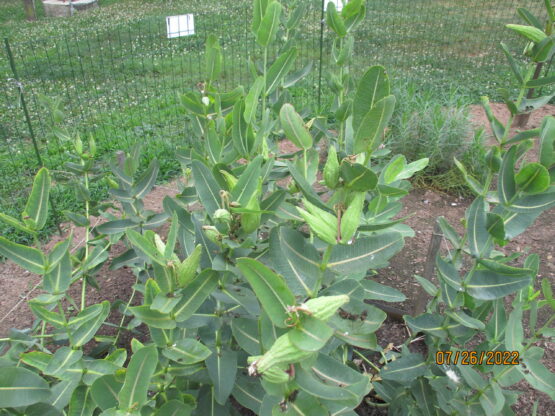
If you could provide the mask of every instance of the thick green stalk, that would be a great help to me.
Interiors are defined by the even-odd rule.
[[[268,51],[268,47],[264,47],[263,70],[263,77],[264,83],[263,81],[262,100],[262,119],[264,119],[266,108],[267,90],[266,92],[267,78],[267,67]],[[264,159],[269,159],[268,150],[268,146],[266,134],[264,134],[262,138],[262,144],[263,148],[262,151]]]
[[[87,199],[85,202],[85,215],[87,219],[88,223],[85,229],[85,260],[88,258],[89,250],[88,246],[89,242],[90,222],[90,218],[89,214],[90,208],[89,202]],[[81,303],[81,310],[84,310],[86,301],[86,274],[84,273],[82,277]],[[88,191],[89,185],[88,174],[89,173],[85,172],[84,179],[85,187]],[[82,159],[82,163],[84,166],[84,162]]]

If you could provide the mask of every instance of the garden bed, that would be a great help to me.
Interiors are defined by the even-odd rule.
[[[393,258],[388,267],[381,270],[375,278],[377,282],[397,288],[407,296],[405,301],[393,306],[410,313],[421,289],[413,277],[414,273],[422,275],[435,218],[445,216],[451,224],[458,225],[471,201],[463,198],[424,189],[414,189],[403,201],[404,207],[399,217],[415,213],[405,222],[415,230],[415,237],[407,239],[402,253]],[[33,316],[25,301],[37,295],[40,278],[25,271],[11,262],[0,264],[0,279],[3,291],[0,297],[0,335],[4,336],[12,328],[24,328],[32,325]],[[552,220],[555,210],[551,209],[540,216],[528,232],[516,238],[504,248],[508,252],[534,252],[541,257],[539,282],[544,277],[550,278],[552,286],[555,282],[555,262],[552,257],[555,250],[555,224]],[[122,268],[114,271],[105,266],[98,276],[99,290],[90,290],[87,295],[88,304],[94,304],[106,299],[113,302],[119,299],[125,302],[131,295],[135,278],[130,269]],[[530,414],[534,401],[539,399],[538,415],[548,415],[555,414],[552,401],[545,395],[529,387],[524,381],[513,387],[525,391],[515,406],[516,414]],[[410,335],[405,324],[388,319],[377,333],[378,342],[384,348],[391,344],[395,347],[402,344]],[[145,199],[145,208],[161,212],[163,197],[175,195],[178,191],[179,179],[168,184],[157,186]],[[541,347],[545,349],[544,364],[551,370],[555,370],[555,344],[542,343]],[[120,345],[127,347],[132,336],[142,340],[148,339],[148,329],[142,325],[137,328],[138,334],[125,333],[120,339]],[[75,248],[83,242],[84,230],[64,223],[64,237],[73,231]],[[547,107],[532,116],[528,128],[537,127],[544,115],[555,114],[554,107]],[[475,126],[484,126],[488,123],[480,106],[471,109]],[[362,415],[377,415],[386,414],[383,409],[370,407],[364,404],[357,410]],[[112,248],[111,258],[120,254],[125,250],[121,242]],[[115,310],[110,316],[109,322],[117,324],[121,321],[121,315]],[[501,119],[506,118],[501,106],[494,105],[493,109]],[[547,310],[542,310],[538,319],[539,324],[548,320]],[[280,146],[284,152],[292,151],[292,145],[284,140]],[[72,286],[71,296],[79,298],[80,284]],[[115,328],[105,327],[99,332],[106,335],[115,334]],[[62,238],[55,236],[46,246],[50,248]],[[141,304],[140,296],[135,295],[133,305]],[[92,223],[100,223],[104,219],[96,218]]]

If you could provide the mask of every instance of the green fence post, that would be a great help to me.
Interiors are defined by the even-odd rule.
[[[25,98],[22,84],[19,79],[12,52],[10,46],[8,38],[4,38],[4,42],[10,66],[16,83],[19,90],[20,99],[26,122],[33,145],[37,161],[40,167],[44,166],[36,140]],[[53,213],[56,218],[56,225],[60,236],[64,235],[58,222],[59,215],[52,199],[49,200],[52,208]]]

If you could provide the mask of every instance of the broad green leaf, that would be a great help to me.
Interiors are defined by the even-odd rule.
[[[433,416],[438,414],[435,404],[436,397],[434,392],[428,380],[423,377],[418,377],[411,385],[411,391],[415,398],[421,411],[424,416]]]
[[[486,326],[486,332],[489,337],[495,342],[501,340],[506,328],[506,322],[507,320],[505,311],[503,301],[502,299],[498,299],[493,302],[493,312]]]
[[[33,405],[26,407],[24,412],[25,416],[65,416],[64,413],[55,407],[49,404],[42,402],[44,403],[37,403]]]
[[[39,402],[46,401],[50,398],[51,392],[47,382],[37,374],[27,369],[20,367],[8,367],[1,370],[0,375],[0,408],[19,407],[31,405]]]
[[[95,227],[95,230],[103,234],[110,235],[115,234],[122,233],[129,229],[135,228],[140,225],[134,221],[130,219],[120,219],[106,222]]]
[[[520,69],[517,64],[516,61],[511,54],[507,46],[502,42],[500,44],[503,51],[509,62],[511,68],[520,85],[521,83],[522,85],[523,81],[522,74]]]
[[[129,240],[133,245],[135,250],[138,250],[146,255],[150,259],[155,262],[165,267],[166,262],[162,254],[157,249],[153,242],[149,241],[149,239],[143,235],[131,229],[126,230],[126,234]]]
[[[2,213],[0,213],[0,220],[13,227],[20,231],[22,231],[31,234],[36,234],[36,232],[26,226],[18,220],[14,218],[9,215]]]
[[[245,122],[243,115],[245,111],[245,104],[244,100],[238,100],[235,104],[232,111],[232,137],[233,145],[238,154],[244,157],[249,157],[254,148],[256,140],[252,129],[252,125]]]
[[[298,348],[305,351],[318,351],[323,347],[332,336],[334,332],[332,328],[322,321],[316,318],[309,316],[305,316],[297,326],[289,332],[289,338],[294,345]]]
[[[368,269],[381,267],[395,254],[400,251],[404,244],[404,240],[401,234],[397,232],[388,232],[374,236],[360,238],[350,245],[337,245],[332,248],[331,256],[327,266],[332,271],[339,274],[350,274],[366,272]]]
[[[214,393],[215,399],[219,404],[224,405],[226,402],[234,387],[237,371],[237,352],[226,349],[221,349],[221,350],[210,355],[205,361],[209,377],[212,381],[214,388]]]
[[[458,322],[464,326],[469,328],[483,330],[485,327],[484,323],[477,319],[471,317],[462,311],[446,311],[446,315]]]
[[[483,186],[471,175],[469,174],[463,164],[458,161],[456,157],[455,156],[454,161],[454,162],[456,166],[462,174],[467,184],[475,194],[480,195],[482,195],[484,192]]]
[[[293,86],[299,81],[304,78],[311,72],[313,64],[312,60],[305,66],[299,70],[289,74],[288,75],[284,77],[283,83],[283,87],[285,88],[289,88]]]
[[[257,111],[258,106],[258,102],[261,94],[264,87],[264,78],[260,75],[254,82],[251,87],[245,99],[245,109],[243,115],[245,122],[248,124],[252,123]]]
[[[261,165],[263,161],[262,155],[257,155],[248,165],[239,178],[236,185],[231,192],[231,200],[238,202],[244,207],[246,206],[257,189],[261,170]]]
[[[534,276],[534,271],[529,268],[521,268],[510,266],[504,263],[501,263],[497,261],[488,259],[480,259],[479,264],[492,271],[501,274],[508,276],[523,277],[530,277]]]
[[[410,382],[418,377],[422,376],[427,372],[428,367],[423,357],[419,354],[411,353],[388,363],[380,372],[381,379],[388,380],[404,383]]]
[[[217,39],[213,34],[209,34],[206,40],[205,55],[205,65],[206,79],[210,81],[214,81],[219,77],[221,70],[221,64],[222,58],[221,49]]]
[[[425,291],[431,296],[436,296],[439,292],[437,287],[432,283],[429,280],[417,275],[414,275],[415,278]]]
[[[27,365],[34,367],[44,373],[47,367],[53,356],[52,354],[47,353],[39,351],[33,351],[29,352],[20,354],[20,360]]]
[[[352,164],[346,161],[343,161],[340,166],[340,171],[346,187],[354,191],[362,192],[372,190],[376,187],[378,181],[378,177],[373,171],[359,163]]]
[[[349,0],[348,2],[344,2],[344,4],[343,8],[341,12],[341,16],[344,18],[348,18],[357,14],[358,14],[363,4],[363,0]]]
[[[547,86],[552,84],[555,83],[555,76],[546,76],[548,77],[544,77],[536,79],[530,80],[526,85],[527,88],[537,88]]]
[[[312,245],[308,243],[300,232],[287,227],[275,227],[270,234],[270,249],[269,251],[275,270],[284,276],[288,286],[295,295],[311,296],[316,288],[317,279],[321,272],[319,267],[320,259],[317,251]]]
[[[193,409],[189,404],[183,403],[181,400],[173,399],[168,401],[164,404],[156,411],[155,416],[190,416]]]
[[[196,415],[219,416],[230,416],[228,406],[223,406],[219,404],[216,400],[214,387],[209,385],[210,384],[206,384],[199,390],[198,397],[198,403],[195,412]]]
[[[155,345],[151,345],[140,349],[133,354],[129,363],[127,370],[124,384],[118,395],[119,408],[123,410],[134,408],[140,409],[143,404],[148,400],[147,395],[148,387],[152,376],[158,363],[158,353]]]
[[[181,296],[169,296],[169,294],[159,293],[155,297],[150,307],[153,311],[159,312],[163,314],[169,314],[181,299]]]
[[[206,346],[192,338],[186,338],[177,341],[177,342],[163,349],[162,354],[166,357],[181,364],[188,365],[197,363],[203,361],[211,355],[212,353]]]
[[[469,248],[473,256],[477,258],[487,257],[491,249],[491,241],[487,230],[486,217],[486,206],[483,197],[479,196],[472,203],[467,212],[467,227]]]
[[[528,383],[534,388],[545,393],[553,400],[555,400],[555,374],[549,370],[541,363],[536,359],[525,357],[522,358],[524,368],[526,369],[518,368]]]
[[[220,208],[220,194],[219,196],[220,187],[209,169],[201,162],[197,160],[192,160],[192,171],[195,182],[196,189],[201,202],[209,215],[212,216],[216,210]]]
[[[333,2],[328,2],[327,6],[326,15],[326,22],[329,27],[341,38],[345,36],[347,32],[343,18],[339,14]]]
[[[83,355],[83,351],[70,348],[71,347],[64,346],[57,350],[54,354],[48,365],[45,370],[45,374],[53,375],[58,374],[62,372],[69,367],[81,359]]]
[[[304,177],[292,163],[287,162],[287,168],[294,180],[306,199],[311,203],[315,205],[319,208],[325,210],[329,212],[330,210],[321,200],[314,190]]]
[[[288,316],[287,307],[295,305],[295,298],[292,292],[289,290],[283,277],[275,273],[270,269],[255,259],[247,258],[238,258],[237,265],[247,280],[254,291],[263,308],[268,314],[273,324],[281,328],[286,327],[286,320]]]
[[[39,230],[43,228],[46,222],[48,215],[49,194],[51,186],[51,180],[49,172],[46,168],[42,167],[35,177],[32,189],[23,212],[22,217],[25,224],[30,228],[34,230]]]
[[[117,379],[115,375],[110,374],[101,377],[95,380],[91,387],[91,392],[94,402],[100,409],[105,410],[117,406],[118,402],[118,395],[124,383]]]
[[[504,156],[498,179],[498,191],[499,199],[502,204],[509,205],[516,192],[516,184],[514,171],[516,147],[512,146]]]
[[[555,186],[551,186],[549,191],[541,194],[525,196],[517,199],[510,204],[506,206],[507,210],[518,213],[525,213],[533,214],[540,213],[550,208],[555,205]]]
[[[533,162],[527,164],[520,169],[515,178],[517,188],[521,191],[530,194],[536,194],[544,191],[550,186],[550,180],[549,173],[545,167],[538,163]]]
[[[261,354],[262,350],[259,339],[259,333],[258,322],[255,320],[244,318],[237,318],[232,320],[231,327],[234,338],[241,348],[251,355],[257,355]]]
[[[48,265],[47,272],[51,271],[65,256],[70,246],[72,241],[73,233],[71,233],[69,237],[61,241],[54,245],[47,257],[48,261]]]
[[[4,237],[0,236],[0,254],[29,271],[36,274],[44,274],[46,266],[46,259],[44,255],[40,250],[30,247],[12,242]]]
[[[92,397],[91,391],[89,387],[84,385],[80,385],[74,390],[70,400],[69,407],[68,416],[92,416],[95,409],[97,407]]]
[[[66,251],[65,254],[57,264],[52,271],[44,275],[43,280],[43,289],[52,294],[60,294],[65,292],[70,287],[72,276],[72,266],[69,251]]]
[[[269,0],[253,0],[253,19],[251,28],[253,33],[256,34],[261,23],[264,17]]]
[[[389,78],[385,70],[382,66],[371,66],[361,78],[359,82],[353,104],[353,127],[356,132],[365,116],[375,105],[380,100],[390,95],[390,87]]]
[[[86,370],[86,371],[83,375],[83,383],[90,387],[99,377],[110,374],[114,374],[122,367],[126,357],[126,355],[122,355],[120,354],[123,359],[120,358],[118,362],[109,361],[108,357],[103,359],[93,360],[84,360],[83,364]]]
[[[523,312],[521,306],[516,306],[510,314],[506,324],[505,331],[505,345],[507,350],[514,351],[522,352],[523,348],[522,343],[524,339],[524,334],[523,330],[522,319]]]
[[[180,292],[183,296],[183,298],[174,309],[173,313],[177,322],[181,322],[186,320],[194,314],[206,299],[214,290],[218,284],[218,272],[208,269],[206,269],[199,274],[186,288],[181,290]]]
[[[469,294],[480,300],[491,300],[500,298],[517,291],[530,284],[532,278],[525,276],[508,276],[500,274],[487,270],[480,270],[474,272],[470,281],[466,281],[466,288]]]
[[[309,132],[306,128],[302,119],[291,104],[286,103],[281,107],[280,114],[280,122],[287,138],[295,145],[306,150],[312,147],[313,139]]]
[[[546,34],[541,30],[535,27],[531,26],[520,25],[514,24],[507,24],[506,27],[518,33],[518,34],[535,43],[539,43],[546,38]]]
[[[45,307],[36,303],[31,301],[27,304],[35,316],[57,328],[61,329],[65,328],[65,322],[63,318],[59,313],[50,311]]]
[[[543,30],[543,26],[541,22],[531,13],[526,9],[524,8],[518,8],[517,11],[520,17],[524,19],[528,24],[537,28],[540,30]]]
[[[78,347],[82,346],[90,340],[95,335],[97,331],[106,319],[110,312],[110,302],[106,300],[101,303],[102,309],[100,313],[93,319],[89,321],[84,322],[73,331],[72,336],[72,344],[74,347]]]
[[[269,68],[266,75],[266,95],[269,95],[275,91],[277,87],[281,84],[284,79],[286,74],[289,72],[293,65],[297,56],[297,47],[291,47],[288,51],[280,55]]]
[[[406,296],[398,290],[388,286],[383,285],[372,280],[366,279],[362,279],[359,283],[362,287],[364,291],[364,299],[374,299],[389,302],[402,302],[406,300]]]
[[[261,21],[256,33],[256,40],[259,45],[264,48],[267,48],[270,43],[272,43],[279,27],[280,19],[282,8],[281,4],[276,1],[272,1],[266,8],[263,19]]]
[[[358,153],[370,151],[374,151],[381,143],[384,135],[384,130],[392,116],[395,105],[395,96],[389,95],[378,101],[364,116],[355,132],[354,139],[354,152]]]
[[[72,393],[79,383],[79,379],[74,378],[70,379],[64,380],[52,386],[51,389],[52,394],[49,401],[51,405],[55,407],[59,410],[63,410],[69,403],[71,398]]]
[[[150,306],[145,305],[141,306],[130,307],[129,310],[133,313],[135,317],[149,326],[154,328],[167,329],[172,329],[176,327],[176,322],[169,313],[162,313],[156,310],[151,309]]]
[[[259,381],[252,380],[252,377],[248,377],[238,374],[238,375],[232,394],[234,398],[243,406],[251,410],[256,414],[260,414],[259,410],[262,403],[262,399],[265,393]]]
[[[499,214],[487,212],[486,217],[486,226],[489,234],[498,240],[505,240],[506,235],[503,218]]]
[[[407,324],[415,333],[420,332],[426,332],[430,334],[435,337],[444,338],[447,336],[446,328],[443,323],[443,318],[438,315],[434,315],[427,313],[414,317],[412,317],[407,315],[403,316],[404,319]]]
[[[131,190],[131,194],[137,199],[141,199],[145,197],[155,184],[156,180],[159,170],[159,165],[157,160],[153,159],[147,169],[137,181],[134,185]]]
[[[551,117],[545,117],[542,123],[540,131],[540,143],[539,160],[542,165],[548,169],[555,164],[555,117],[549,116]]]
[[[492,111],[489,103],[489,99],[486,97],[482,97],[481,102],[484,109],[489,122],[493,133],[498,142],[502,142],[501,141],[505,135],[505,127],[495,116]]]
[[[442,279],[448,285],[456,290],[461,290],[461,278],[458,271],[452,264],[445,261],[439,254],[436,257],[436,268],[438,272],[438,277]]]
[[[302,368],[295,371],[295,381],[302,390],[313,396],[329,400],[346,401],[353,403],[356,407],[356,402],[360,400],[357,394],[345,388],[340,387],[337,385],[332,385],[325,383],[322,379],[318,378],[314,372],[307,369]]]

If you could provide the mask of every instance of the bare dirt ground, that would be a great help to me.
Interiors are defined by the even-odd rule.
[[[446,217],[452,225],[461,229],[460,221],[471,201],[448,195],[443,195],[430,190],[416,189],[403,199],[404,208],[399,216],[416,213],[405,222],[415,230],[415,237],[407,239],[403,251],[390,261],[390,266],[379,271],[377,281],[397,288],[407,296],[407,300],[394,306],[410,313],[415,300],[419,293],[419,288],[413,276],[422,273],[435,219],[440,216]],[[39,277],[25,271],[9,261],[0,265],[0,282],[2,290],[0,297],[0,336],[5,336],[11,328],[26,328],[32,326],[33,316],[25,301],[40,294]],[[545,277],[555,284],[555,263],[553,259],[555,244],[555,208],[541,215],[531,228],[504,248],[508,252],[520,251],[537,253],[541,260],[539,281]],[[96,277],[101,290],[87,288],[87,304],[94,304],[106,299],[112,302],[118,299],[126,302],[131,295],[135,277],[129,269],[123,268],[112,272],[106,264]],[[513,408],[518,415],[530,415],[534,401],[539,400],[538,415],[555,415],[555,404],[547,396],[532,389],[524,382],[516,384],[515,389],[525,392]],[[388,320],[377,333],[379,344],[384,347],[391,343],[399,346],[407,339],[408,331],[404,324]],[[163,197],[178,193],[178,181],[155,187],[145,200],[146,208],[161,212]],[[542,342],[539,346],[545,349],[543,363],[553,371],[555,370],[555,345]],[[532,128],[539,126],[544,115],[555,115],[555,107],[548,106],[533,114],[527,127]],[[475,126],[487,126],[487,120],[481,107],[475,106],[471,111]],[[84,231],[64,223],[65,235],[73,230],[75,250],[83,241]],[[385,415],[383,410],[361,405],[357,412],[362,415]],[[508,115],[503,105],[492,104],[494,113],[504,122]],[[121,242],[112,248],[111,259],[126,250]],[[69,293],[74,299],[79,300],[81,288],[78,282]],[[119,324],[122,314],[113,310],[108,321]],[[146,328],[140,326],[135,337],[143,340],[148,338]],[[544,311],[537,320],[540,325],[548,319],[550,311]],[[120,341],[120,346],[126,346],[133,335],[128,333]],[[51,248],[61,238],[57,235],[45,247]],[[284,143],[282,151],[295,151],[294,147]],[[106,328],[102,334],[115,334],[114,328]],[[133,305],[140,304],[140,296],[135,295]],[[447,248],[443,242],[442,251]]]

